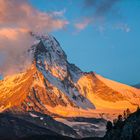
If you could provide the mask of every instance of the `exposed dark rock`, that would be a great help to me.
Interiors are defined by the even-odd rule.
[[[21,113],[18,112],[18,114],[14,112],[14,113],[5,112],[0,114],[0,137],[7,138],[20,138],[35,135],[62,135],[70,135],[73,137],[79,137],[73,129],[66,125],[62,123],[56,121],[51,117],[47,115],[35,112],[30,112],[25,114]],[[33,116],[30,116],[31,115]]]

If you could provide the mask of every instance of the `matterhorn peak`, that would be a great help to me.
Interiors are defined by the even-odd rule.
[[[20,73],[6,78],[0,82],[0,111],[2,112],[6,110],[14,112],[20,112],[29,114],[29,116],[33,117],[37,117],[36,113],[38,112],[41,114],[47,114],[51,116],[74,117],[81,117],[85,116],[90,117],[101,117],[107,119],[110,117],[113,118],[119,114],[116,113],[121,112],[126,108],[133,110],[140,104],[140,90],[131,87],[105,78],[92,72],[90,73],[86,73],[82,71],[76,66],[68,62],[67,57],[65,53],[61,47],[58,41],[52,36],[48,34],[46,35],[42,35],[31,33],[32,37],[34,37],[35,41],[29,51],[33,54],[33,62],[30,68],[23,73]],[[96,132],[101,130],[96,128]],[[80,134],[78,128],[76,131]]]
[[[52,75],[60,80],[69,79],[73,81],[77,81],[77,80],[83,73],[81,70],[74,65],[69,63],[67,60],[67,57],[65,53],[61,47],[59,42],[56,39],[56,38],[49,34],[40,34],[31,32],[30,34],[35,38],[35,41],[31,49],[33,54],[34,61],[38,70],[41,70],[42,72],[46,71],[50,73]]]

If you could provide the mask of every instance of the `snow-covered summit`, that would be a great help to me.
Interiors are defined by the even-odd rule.
[[[63,79],[68,78],[74,82],[76,82],[83,73],[80,69],[73,64],[71,64],[67,61],[67,57],[65,53],[61,47],[59,43],[56,39],[56,38],[48,34],[44,35],[33,34],[32,32],[32,35],[36,40],[33,46],[32,45],[32,50],[35,62],[36,62],[36,66],[40,69],[44,69],[51,73],[53,76],[58,78],[61,80],[65,80]]]

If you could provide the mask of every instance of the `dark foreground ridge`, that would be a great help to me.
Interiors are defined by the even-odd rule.
[[[7,112],[9,113],[5,112],[7,113],[1,113],[0,116],[0,140],[10,140],[21,139],[21,138],[40,135],[41,136],[45,135],[50,136],[61,136],[59,131],[64,131],[71,134],[76,135],[76,132],[71,128],[61,123],[56,121],[50,117],[46,115],[44,115],[40,117],[40,119],[36,119],[31,118],[28,114],[14,114]],[[50,122],[45,125],[47,126],[44,126],[40,123],[43,123],[43,120],[40,120],[42,118],[43,118],[45,122]]]
[[[44,135],[33,135],[35,136],[31,136],[22,138],[6,139],[0,139],[3,140],[102,140],[102,138],[89,138],[79,139],[69,138],[71,137],[58,136]]]
[[[57,129],[60,129],[61,131],[64,129],[71,134],[76,134],[73,129],[72,129],[67,126],[63,126],[65,125],[58,122],[55,122],[50,116],[44,115],[43,116],[46,122],[46,119],[49,123],[49,126],[44,127],[41,125],[40,124],[39,120],[38,123],[31,121],[29,116],[26,114],[15,114],[11,112],[0,113],[0,140],[77,140],[74,138],[69,137],[65,136],[62,136]],[[89,139],[96,140],[101,140],[101,138],[86,138],[81,140],[91,140]],[[81,139],[78,137],[77,135],[77,139]],[[88,121],[92,121],[94,120],[90,120]],[[51,126],[53,127],[55,128],[51,128]],[[82,119],[83,121],[83,118]]]
[[[29,120],[21,119],[23,118],[13,116],[12,114],[7,113],[3,113],[1,114],[0,115],[0,140],[76,140],[75,138],[67,137],[68,136],[63,136],[53,131],[35,124],[30,122]],[[82,138],[77,138],[77,140],[79,139],[80,140],[140,140],[140,109],[139,109],[134,113],[130,114],[128,118],[120,124],[118,125],[114,125],[110,130],[109,129],[104,137],[105,138],[99,138],[95,137],[91,138],[86,138],[80,139]]]

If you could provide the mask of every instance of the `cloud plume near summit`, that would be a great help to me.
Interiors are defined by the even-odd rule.
[[[29,4],[28,0],[0,0],[0,7],[1,5],[0,12],[0,72],[6,74],[12,73],[20,69],[21,70],[24,66],[24,65],[28,64],[30,60],[25,54],[25,53],[31,44],[33,40],[31,38],[29,34],[30,31],[35,32],[43,32],[41,31],[49,32],[60,29],[63,29],[68,23],[68,21],[59,16],[55,15],[52,13],[42,12],[36,9]]]

